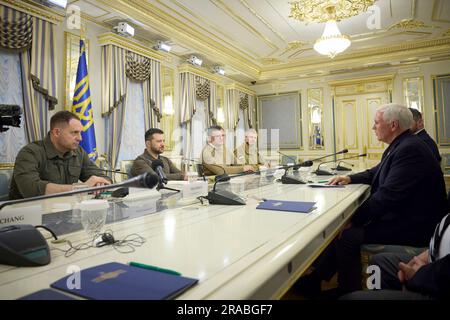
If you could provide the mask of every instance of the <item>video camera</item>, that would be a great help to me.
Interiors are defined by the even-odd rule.
[[[18,105],[12,105],[0,104],[0,132],[4,132],[8,130],[10,128],[5,128],[5,126],[9,126],[20,127],[22,111]]]

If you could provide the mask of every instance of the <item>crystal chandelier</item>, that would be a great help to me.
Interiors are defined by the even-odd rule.
[[[335,10],[334,6],[330,6],[326,8],[329,17],[325,25],[324,31],[321,37],[317,39],[314,45],[314,49],[320,54],[329,56],[330,58],[334,58],[338,54],[343,52],[350,46],[351,42],[348,36],[342,35],[337,26],[336,21],[335,14]]]
[[[350,46],[351,42],[348,36],[342,35],[337,26],[336,21],[340,21],[360,14],[367,11],[370,6],[374,4],[375,0],[299,0],[291,2],[291,12],[290,17],[306,23],[321,23],[326,22],[325,28],[322,36],[314,43],[314,48],[318,53],[328,56],[332,58],[338,54],[344,51]]]

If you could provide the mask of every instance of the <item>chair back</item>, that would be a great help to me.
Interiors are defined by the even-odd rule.
[[[131,174],[131,169],[133,165],[134,161],[135,160],[122,160],[120,163],[121,172],[123,172],[127,173],[128,176],[126,178],[126,176],[121,174],[121,177],[120,181],[123,181],[127,179],[132,177]]]
[[[0,164],[0,201],[4,201],[9,199],[9,195],[10,185],[13,173],[14,165],[9,163],[7,164]]]

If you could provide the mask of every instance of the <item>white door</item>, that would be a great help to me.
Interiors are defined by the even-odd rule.
[[[381,93],[372,93],[353,95],[335,97],[336,115],[335,124],[336,122],[336,136],[337,150],[341,150],[345,148],[349,150],[345,157],[355,156],[359,154],[367,153],[366,159],[356,159],[352,162],[358,162],[363,160],[369,167],[379,162],[386,145],[380,142],[377,138],[372,129],[373,125],[373,121],[376,111],[380,105],[388,103],[388,93],[383,92]]]

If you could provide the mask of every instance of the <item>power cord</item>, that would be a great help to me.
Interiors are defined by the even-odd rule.
[[[87,242],[81,243],[75,246],[72,244],[70,240],[59,240],[57,239],[51,242],[54,243],[61,243],[65,242],[69,245],[69,249],[64,250],[59,248],[52,248],[54,249],[63,252],[65,257],[68,257],[80,250],[84,250],[95,247],[98,248],[109,245],[112,245],[115,250],[121,253],[130,253],[134,252],[136,247],[140,247],[146,242],[145,238],[139,235],[134,233],[126,236],[123,240],[117,240],[114,238],[112,230],[108,230],[104,232],[106,233],[101,233],[93,237],[93,239]],[[101,238],[101,241],[94,243],[97,238]]]

